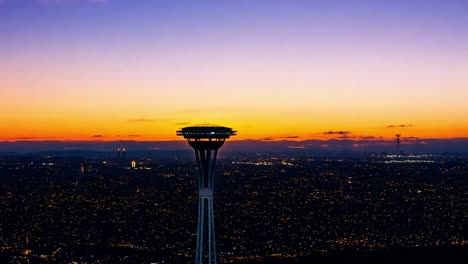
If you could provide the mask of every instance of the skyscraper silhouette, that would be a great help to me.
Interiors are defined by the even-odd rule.
[[[216,253],[214,221],[213,202],[214,171],[218,150],[230,136],[236,135],[236,132],[230,128],[220,126],[206,125],[204,126],[193,126],[183,128],[177,132],[177,136],[182,136],[187,140],[189,144],[195,151],[195,155],[198,167],[198,189],[199,193],[198,212],[197,242],[195,258],[195,264],[217,264]]]
[[[122,162],[126,162],[126,148],[123,148],[122,153]]]
[[[396,134],[395,137],[396,135],[396,153],[397,157],[400,157],[400,134]]]

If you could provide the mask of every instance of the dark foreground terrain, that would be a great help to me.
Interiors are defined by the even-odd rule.
[[[221,160],[218,167],[215,200],[215,214],[218,260],[222,263],[317,263],[338,260],[361,263],[418,261],[427,262],[465,261],[467,256],[467,188],[468,163],[464,158],[414,157],[409,160],[394,160],[387,158],[345,159],[332,159],[301,156],[242,156]],[[0,263],[191,263],[195,249],[197,205],[195,166],[190,159],[168,158],[138,159],[136,168],[129,168],[129,162],[44,156],[36,157],[5,156],[0,158]]]

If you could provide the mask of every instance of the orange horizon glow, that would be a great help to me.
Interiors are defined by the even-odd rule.
[[[338,134],[329,135],[324,133],[328,131],[306,133],[282,134],[274,134],[265,129],[265,131],[251,131],[239,129],[235,126],[230,126],[238,131],[238,135],[230,138],[230,141],[255,140],[266,141],[279,141],[284,140],[293,141],[316,140],[327,140],[331,139],[344,140],[382,140],[391,141],[395,139],[395,134],[401,134],[402,138],[413,137],[417,137],[420,139],[439,139],[468,138],[461,128],[459,134],[454,134],[451,129],[426,134],[422,133],[418,133],[419,129],[411,129],[407,128],[401,129],[377,129],[370,132],[360,131],[362,132],[351,132],[345,136]],[[91,135],[85,134],[80,134],[72,131],[68,134],[44,134],[39,132],[38,134],[28,133],[29,136],[18,136],[18,134],[4,135],[0,140],[12,142],[19,141],[114,141],[172,141],[183,140],[175,135],[175,131],[181,127],[168,127],[163,130],[168,134],[159,136],[152,136],[136,134],[122,135],[114,135],[118,133],[108,133]],[[344,131],[342,130],[327,130],[330,131]],[[375,133],[375,131],[382,131],[382,133]]]

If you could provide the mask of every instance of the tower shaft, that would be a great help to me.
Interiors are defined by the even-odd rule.
[[[215,173],[214,174],[218,150],[230,136],[236,135],[237,131],[227,127],[209,125],[205,126],[193,126],[183,128],[177,131],[177,136],[182,136],[187,140],[189,144],[195,151],[197,165],[198,187],[199,196],[198,203],[198,213],[197,242],[195,256],[195,264],[217,264],[216,252],[214,220],[213,196]]]
[[[218,150],[217,148],[200,149],[194,146],[196,159],[198,167],[198,185],[199,193],[203,189],[209,189],[212,193],[214,184],[214,171]]]
[[[209,148],[198,148],[200,145],[194,146],[196,159],[198,167],[198,189],[199,193],[198,210],[197,244],[195,258],[195,264],[217,264],[215,239],[214,220],[213,195],[213,191],[215,175],[214,172],[218,150],[217,146],[203,142],[202,144]]]
[[[206,196],[199,196],[198,211],[197,243],[196,249],[195,262],[197,264],[217,264],[216,255],[215,232],[214,227],[214,220],[213,195]]]

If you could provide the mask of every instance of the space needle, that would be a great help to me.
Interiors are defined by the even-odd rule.
[[[187,140],[189,144],[195,151],[195,155],[198,168],[198,189],[199,193],[198,208],[197,246],[196,244],[195,264],[217,264],[214,223],[213,200],[213,189],[215,176],[214,171],[218,150],[230,136],[234,136],[238,132],[227,127],[211,125],[200,125],[198,126],[189,126],[177,131],[177,136],[182,136]]]

